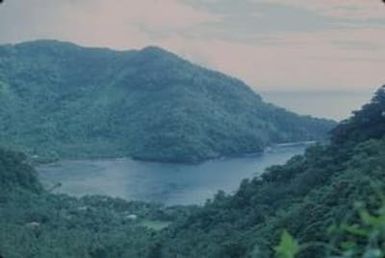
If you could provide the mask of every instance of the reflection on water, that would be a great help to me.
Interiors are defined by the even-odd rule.
[[[57,192],[80,196],[88,194],[100,194],[123,198],[129,200],[138,200],[164,203],[168,205],[181,204],[202,204],[206,199],[210,198],[220,189],[230,193],[237,189],[242,179],[251,177],[260,174],[268,166],[275,164],[281,164],[294,155],[303,153],[306,144],[274,147],[262,154],[238,158],[232,158],[213,160],[193,165],[136,161],[126,158],[122,159],[94,160],[63,161],[38,167],[40,177],[44,184],[49,187],[58,182],[63,183]]]

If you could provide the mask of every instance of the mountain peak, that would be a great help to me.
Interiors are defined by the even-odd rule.
[[[142,52],[147,52],[162,53],[169,53],[168,51],[160,47],[154,45],[151,45],[147,46],[141,49]]]
[[[132,52],[83,47],[58,41],[48,41],[24,42],[25,47],[14,46],[15,54],[6,54],[8,58],[0,58],[0,67],[11,67],[2,74],[8,92],[2,100],[5,106],[14,106],[20,115],[29,114],[24,117],[13,115],[11,121],[6,109],[0,109],[0,120],[6,123],[0,139],[18,147],[21,137],[24,143],[23,147],[32,153],[47,157],[56,156],[70,158],[80,157],[127,156],[139,159],[162,161],[184,162],[199,161],[210,158],[261,151],[263,147],[271,143],[320,139],[334,125],[327,121],[302,117],[262,102],[261,98],[244,83],[221,73],[202,68],[160,47],[151,46]],[[18,135],[19,128],[29,128],[24,135]],[[32,101],[25,104],[25,98]]]
[[[179,56],[167,50],[157,46],[149,46],[142,48],[139,52],[140,54],[152,57],[171,57],[181,59]]]
[[[71,42],[61,41],[57,40],[45,39],[40,39],[38,40],[37,40],[25,42],[15,44],[16,47],[28,47],[32,46],[37,47],[35,46],[42,47],[48,47],[52,46],[59,47],[81,47]]]

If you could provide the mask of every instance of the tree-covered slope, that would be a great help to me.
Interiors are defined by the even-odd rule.
[[[157,232],[161,229],[174,221],[176,217],[180,218],[186,215],[190,208],[174,207],[164,207],[159,205],[136,202],[128,202],[123,200],[101,196],[87,196],[79,199],[63,195],[55,195],[42,188],[35,171],[27,162],[24,155],[10,151],[0,150],[0,257],[9,258],[50,258],[54,257],[65,258],[103,258],[107,257],[150,258],[157,246]]]
[[[257,258],[274,257],[274,249],[283,230],[288,230],[300,243],[310,243],[298,256],[307,258],[326,257],[350,258],[355,257],[384,257],[385,253],[385,242],[374,242],[379,238],[385,241],[383,220],[363,216],[364,221],[377,225],[377,230],[365,231],[358,228],[359,219],[353,205],[359,201],[366,204],[366,208],[372,213],[377,214],[377,207],[384,201],[385,189],[385,131],[383,126],[385,119],[383,115],[385,111],[384,86],[378,91],[370,104],[366,105],[351,118],[340,124],[334,131],[332,144],[324,146],[317,145],[308,149],[303,156],[294,157],[286,165],[270,167],[261,177],[243,181],[235,195],[228,196],[219,192],[213,200],[200,209],[196,209],[191,215],[170,227],[163,235],[162,257],[193,257],[224,258],[253,257]],[[345,233],[329,231],[340,223],[345,230]]]
[[[21,190],[23,191],[40,192],[42,191],[42,187],[38,179],[35,171],[27,162],[26,156],[24,154],[6,150],[0,148],[0,196],[9,192]]]
[[[260,177],[243,181],[238,191],[233,196],[220,192],[203,207],[163,207],[150,204],[131,202],[100,196],[91,196],[78,199],[62,195],[54,195],[41,189],[34,171],[20,154],[7,151],[0,151],[0,229],[0,256],[8,258],[24,257],[99,258],[103,257],[142,258],[261,258],[274,257],[274,249],[283,230],[287,230],[301,243],[307,243],[306,248],[302,247],[299,257],[310,258],[355,258],[382,257],[385,253],[385,210],[378,211],[377,207],[385,204],[385,132],[382,128],[385,99],[379,98],[385,91],[385,86],[378,91],[370,104],[366,105],[351,118],[336,127],[331,145],[316,145],[308,149],[304,155],[294,157],[285,165],[271,167]],[[367,226],[375,225],[372,231],[359,227],[360,219],[352,206],[358,201],[363,202],[370,213],[361,212],[361,218]],[[372,114],[371,128],[361,125],[363,114]],[[289,250],[294,245],[288,240],[284,246]],[[136,214],[139,219],[132,219],[132,214]],[[154,228],[154,223],[163,224]],[[353,138],[351,134],[363,136]],[[343,231],[335,230],[342,227]],[[168,227],[160,230],[169,223]]]
[[[150,47],[137,51],[115,51],[107,49],[85,48],[68,43],[52,41],[37,41],[21,44],[0,46],[0,143],[15,148],[44,157],[68,157],[72,158],[125,155],[140,159],[167,161],[196,161],[226,155],[233,155],[259,151],[268,144],[280,142],[310,140],[319,140],[335,124],[330,121],[300,116],[266,103],[243,82],[225,75],[196,66],[164,50],[154,47]]]

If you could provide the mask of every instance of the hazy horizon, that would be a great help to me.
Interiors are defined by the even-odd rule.
[[[363,105],[369,102],[372,97],[373,93],[372,91],[353,91],[355,92],[336,90],[315,91],[275,90],[267,90],[259,92],[265,102],[269,102],[302,115],[309,115],[320,118],[326,118],[341,121],[350,117],[353,111],[360,110]]]
[[[385,19],[382,1],[365,1],[355,0],[343,1],[271,0],[243,0],[239,1],[221,0],[146,0],[142,1],[124,0],[105,1],[101,0],[65,0],[58,2],[46,0],[35,0],[26,2],[21,0],[11,0],[0,5],[0,44],[15,43],[40,39],[52,39],[72,42],[81,46],[104,47],[121,50],[136,49],[155,45],[166,49],[202,66],[219,71],[243,80],[258,93],[271,92],[264,97],[269,101],[302,114],[308,114],[340,120],[357,108],[383,84],[382,68],[385,64]],[[325,110],[309,107],[304,108],[299,102],[281,98],[283,92],[288,92],[288,96],[300,91],[305,94],[312,92],[334,92],[346,99],[351,95],[352,99],[344,101],[342,106],[337,104],[334,97],[319,96],[325,104]],[[349,92],[359,92],[360,96],[353,95]],[[345,92],[341,96],[337,92]]]
[[[79,258],[119,257],[124,258],[264,258],[273,257],[288,258],[385,257],[385,82],[383,72],[385,65],[385,0],[0,0],[0,229],[0,258],[38,257]]]
[[[382,2],[378,0],[368,1],[355,0],[343,1],[334,0],[328,1],[286,0],[243,0],[239,1],[221,0],[146,0],[142,1],[124,0],[105,1],[101,0],[65,0],[61,1],[37,0],[29,1],[9,0],[0,5],[0,43],[12,43],[46,38],[68,41],[87,46],[109,47],[116,49],[142,48],[149,45],[156,45],[170,50],[194,62],[242,79],[255,89],[272,89],[294,85],[297,90],[366,90],[383,85],[382,68],[385,63],[385,19]]]

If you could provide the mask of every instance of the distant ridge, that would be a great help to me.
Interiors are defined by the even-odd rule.
[[[0,118],[2,122],[0,126],[0,144],[25,151],[43,158],[72,158],[129,156],[138,159],[171,162],[196,162],[211,158],[259,151],[269,144],[296,141],[318,140],[325,138],[328,131],[336,124],[332,121],[301,116],[262,101],[261,97],[240,80],[195,65],[166,50],[153,46],[147,47],[140,50],[118,51],[102,48],[85,48],[72,43],[48,40],[41,40],[32,42],[0,46]]]

